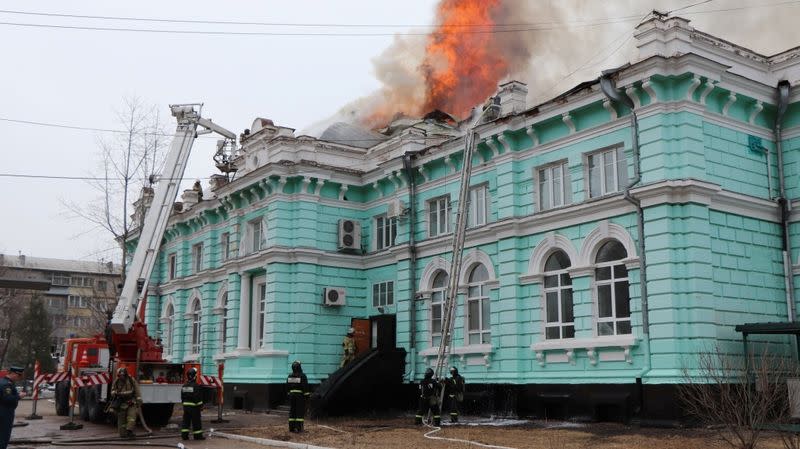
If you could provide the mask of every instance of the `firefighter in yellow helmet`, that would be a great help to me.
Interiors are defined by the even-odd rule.
[[[352,361],[355,357],[357,351],[357,347],[354,338],[354,328],[350,327],[348,330],[347,334],[344,338],[342,343],[343,351],[343,355],[342,359],[340,363],[340,368],[343,367]]]
[[[117,375],[116,379],[112,385],[111,394],[112,400],[111,404],[117,416],[117,424],[119,435],[124,438],[133,439],[134,435],[133,431],[135,427],[138,413],[138,409],[142,402],[139,386],[135,379],[132,378],[124,367],[120,367],[117,371]]]

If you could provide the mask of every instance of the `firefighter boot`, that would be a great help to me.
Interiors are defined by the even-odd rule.
[[[134,433],[130,430],[126,430],[124,439],[129,439],[131,440],[136,438]]]
[[[205,438],[202,432],[194,434],[194,440],[205,440]]]
[[[415,425],[422,425],[423,417],[420,415],[416,415],[415,418]]]
[[[439,427],[440,425],[441,427],[441,417],[438,415],[434,415],[433,418],[433,426]]]

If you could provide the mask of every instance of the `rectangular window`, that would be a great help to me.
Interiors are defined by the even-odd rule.
[[[568,170],[566,162],[538,169],[538,202],[539,210],[546,210],[563,206],[571,202],[571,187],[568,178]]]
[[[66,274],[60,273],[53,273],[52,278],[52,284],[55,286],[69,286],[70,284],[70,276]]]
[[[266,226],[263,218],[258,218],[260,219],[250,221],[248,224],[249,231],[251,239],[248,245],[250,252],[256,252],[266,247]]]
[[[266,282],[258,282],[256,287],[257,301],[257,311],[256,316],[257,324],[256,328],[258,332],[256,336],[256,349],[260,348],[263,345],[265,328],[265,318],[266,304],[267,286]]]
[[[98,282],[98,286],[97,288],[99,292],[103,293],[107,291],[107,281],[103,280],[99,280]]]
[[[393,281],[388,281],[384,282],[378,283],[373,284],[373,307],[392,305],[394,301],[393,298],[394,291],[393,290]]]
[[[395,217],[389,218],[385,214],[375,218],[376,246],[376,250],[381,250],[389,247],[394,246],[397,233],[397,220]]]
[[[428,224],[429,228],[429,236],[434,237],[445,234],[449,232],[450,210],[450,205],[449,196],[439,197],[428,202],[429,220]]]
[[[172,280],[176,278],[177,270],[177,258],[175,253],[169,255],[168,260],[168,280]]]
[[[68,307],[73,308],[83,308],[87,307],[88,298],[80,296],[74,295],[68,295]]]
[[[192,246],[192,265],[193,273],[197,273],[201,271],[203,267],[202,261],[203,255],[203,244],[199,243]]]
[[[615,148],[595,153],[588,156],[589,178],[589,193],[590,198],[600,197],[612,193],[620,191],[627,183],[627,165],[624,152],[624,148],[620,147]]]
[[[469,191],[468,218],[468,226],[473,227],[483,225],[488,222],[489,203],[488,200],[488,185],[484,184],[483,185],[472,187]]]
[[[224,261],[229,260],[231,256],[230,251],[231,253],[231,244],[230,246],[231,240],[230,233],[226,232],[221,235],[220,239],[221,251],[221,259]]]

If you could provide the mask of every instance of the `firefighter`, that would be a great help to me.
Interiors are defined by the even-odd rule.
[[[192,435],[195,440],[204,440],[201,419],[201,412],[203,408],[202,391],[196,380],[197,372],[196,368],[190,368],[187,372],[187,382],[182,386],[181,395],[181,399],[183,407],[183,416],[181,432],[181,436],[183,440],[188,440],[190,433],[190,425]]]
[[[448,399],[448,406],[450,417],[450,421],[453,423],[458,423],[459,413],[464,396],[465,386],[465,378],[459,374],[458,370],[454,365],[450,369],[451,378],[446,379],[445,386],[445,392]]]
[[[8,445],[14,421],[15,409],[16,409],[20,398],[14,382],[21,379],[24,371],[21,367],[13,366],[9,368],[8,373],[4,378],[0,379],[0,448],[5,449]]]
[[[135,427],[139,407],[142,403],[141,393],[137,382],[128,373],[125,367],[120,367],[117,371],[117,377],[112,386],[111,394],[112,398],[111,404],[114,409],[117,416],[117,424],[119,435],[124,438],[132,439],[135,437],[133,430]]]
[[[438,383],[434,377],[434,373],[431,368],[427,368],[425,372],[425,376],[419,385],[419,405],[417,414],[415,417],[415,424],[421,425],[424,417],[430,410],[433,416],[433,426],[440,426],[441,422],[439,402],[439,387]]]
[[[354,328],[350,327],[348,330],[347,334],[344,338],[342,343],[343,351],[343,356],[340,364],[340,368],[343,367],[352,361],[355,357],[357,351],[357,347],[354,338]]]
[[[303,431],[306,405],[306,399],[310,394],[306,375],[303,373],[300,361],[294,361],[291,366],[292,372],[287,379],[287,384],[290,407],[289,420],[289,431],[299,433]]]

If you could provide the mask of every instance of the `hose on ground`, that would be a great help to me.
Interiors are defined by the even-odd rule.
[[[423,436],[428,439],[437,440],[449,441],[454,442],[465,443],[469,445],[473,445],[483,447],[494,449],[516,449],[511,447],[503,446],[486,444],[464,439],[450,438],[443,437],[433,436],[434,433],[441,431],[442,427],[433,426],[427,423],[425,425],[433,430],[426,432]]]

